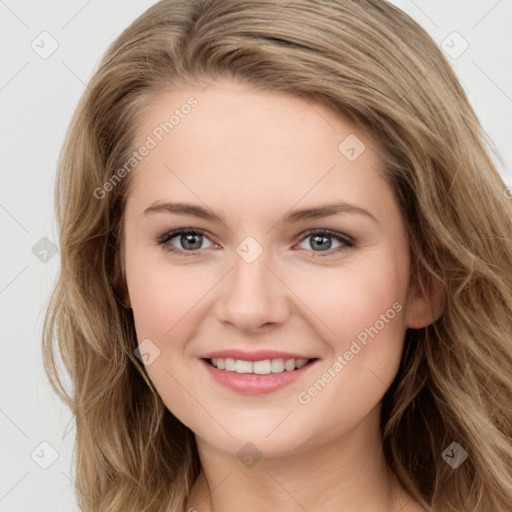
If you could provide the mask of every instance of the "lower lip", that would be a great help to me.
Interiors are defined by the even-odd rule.
[[[234,391],[245,394],[254,395],[269,393],[285,386],[295,381],[305,374],[313,366],[318,362],[318,359],[310,362],[301,368],[291,371],[284,371],[280,373],[272,373],[264,375],[254,374],[242,374],[231,371],[221,370],[215,367],[205,360],[201,358],[202,363],[215,381],[224,386]]]

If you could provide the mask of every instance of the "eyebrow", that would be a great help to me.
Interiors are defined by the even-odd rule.
[[[341,213],[347,213],[363,215],[379,224],[378,220],[369,212],[361,207],[344,202],[332,203],[294,211],[283,216],[283,223],[296,223],[307,220],[321,218]],[[167,213],[179,215],[189,215],[212,221],[219,220],[225,224],[224,219],[207,209],[200,206],[186,203],[174,203],[170,202],[160,203],[157,201],[143,211],[143,215],[147,215],[153,213]]]

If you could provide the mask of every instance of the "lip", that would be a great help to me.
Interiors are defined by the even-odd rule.
[[[213,366],[205,359],[200,359],[201,364],[203,365],[215,382],[236,392],[248,395],[259,395],[269,393],[278,390],[302,377],[314,367],[319,360],[318,358],[306,358],[309,359],[314,359],[301,368],[290,371],[284,371],[280,373],[272,373],[264,375],[256,374],[241,374],[231,371],[221,370]],[[274,357],[264,359],[283,358],[285,357]],[[257,358],[252,360],[260,360],[260,356]],[[223,356],[211,356],[214,357],[225,357]],[[236,359],[243,359],[241,356]]]
[[[246,351],[238,349],[227,349],[225,350],[211,352],[198,356],[200,359],[223,358],[230,358],[248,361],[257,361],[269,359],[317,359],[317,356],[294,353],[289,353],[280,351],[270,350]]]

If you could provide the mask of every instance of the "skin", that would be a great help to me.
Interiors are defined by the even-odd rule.
[[[206,88],[183,86],[157,97],[139,125],[137,148],[171,112],[193,95],[199,103],[134,169],[124,217],[127,292],[124,300],[133,311],[139,343],[149,338],[161,354],[145,369],[169,410],[195,433],[202,467],[186,508],[206,512],[255,511],[414,511],[425,510],[407,494],[388,470],[382,454],[379,421],[381,400],[398,370],[406,328],[421,328],[436,319],[409,280],[409,254],[404,225],[391,190],[379,174],[378,146],[363,132],[319,104],[277,92],[261,91],[234,81],[216,81]],[[225,388],[213,381],[197,357],[209,351],[229,348],[274,349],[313,355],[321,360],[304,378],[268,394],[249,396]],[[365,327],[372,326],[396,301],[403,307],[308,404],[299,403],[298,394],[307,390],[344,353]],[[207,231],[193,257],[172,254],[154,240],[180,227]],[[373,217],[347,212],[291,224],[282,221],[289,211],[342,201],[367,210]],[[143,215],[147,206],[166,201],[190,203],[208,208],[226,222],[161,212]],[[310,229],[330,229],[355,239],[357,245],[336,251],[343,244],[332,238],[328,254],[317,247],[313,236],[303,234]],[[264,249],[261,255],[249,265],[235,249],[249,235]],[[356,135],[367,148],[352,162],[337,147],[350,134]],[[249,441],[263,456],[254,466],[248,468],[236,454]],[[187,251],[178,235],[166,244]]]

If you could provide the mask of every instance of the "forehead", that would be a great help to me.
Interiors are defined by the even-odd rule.
[[[259,90],[251,86],[230,81],[220,81],[203,88],[196,86],[179,87],[154,97],[137,128],[136,148],[146,145],[152,147],[132,171],[130,195],[143,206],[168,196],[218,203],[222,196],[221,207],[247,210],[255,205],[254,213],[259,214],[270,205],[280,204],[286,209],[306,199],[311,202],[343,200],[369,204],[379,199],[384,202],[391,192],[379,174],[380,162],[376,143],[352,124],[321,104],[285,93]]]

